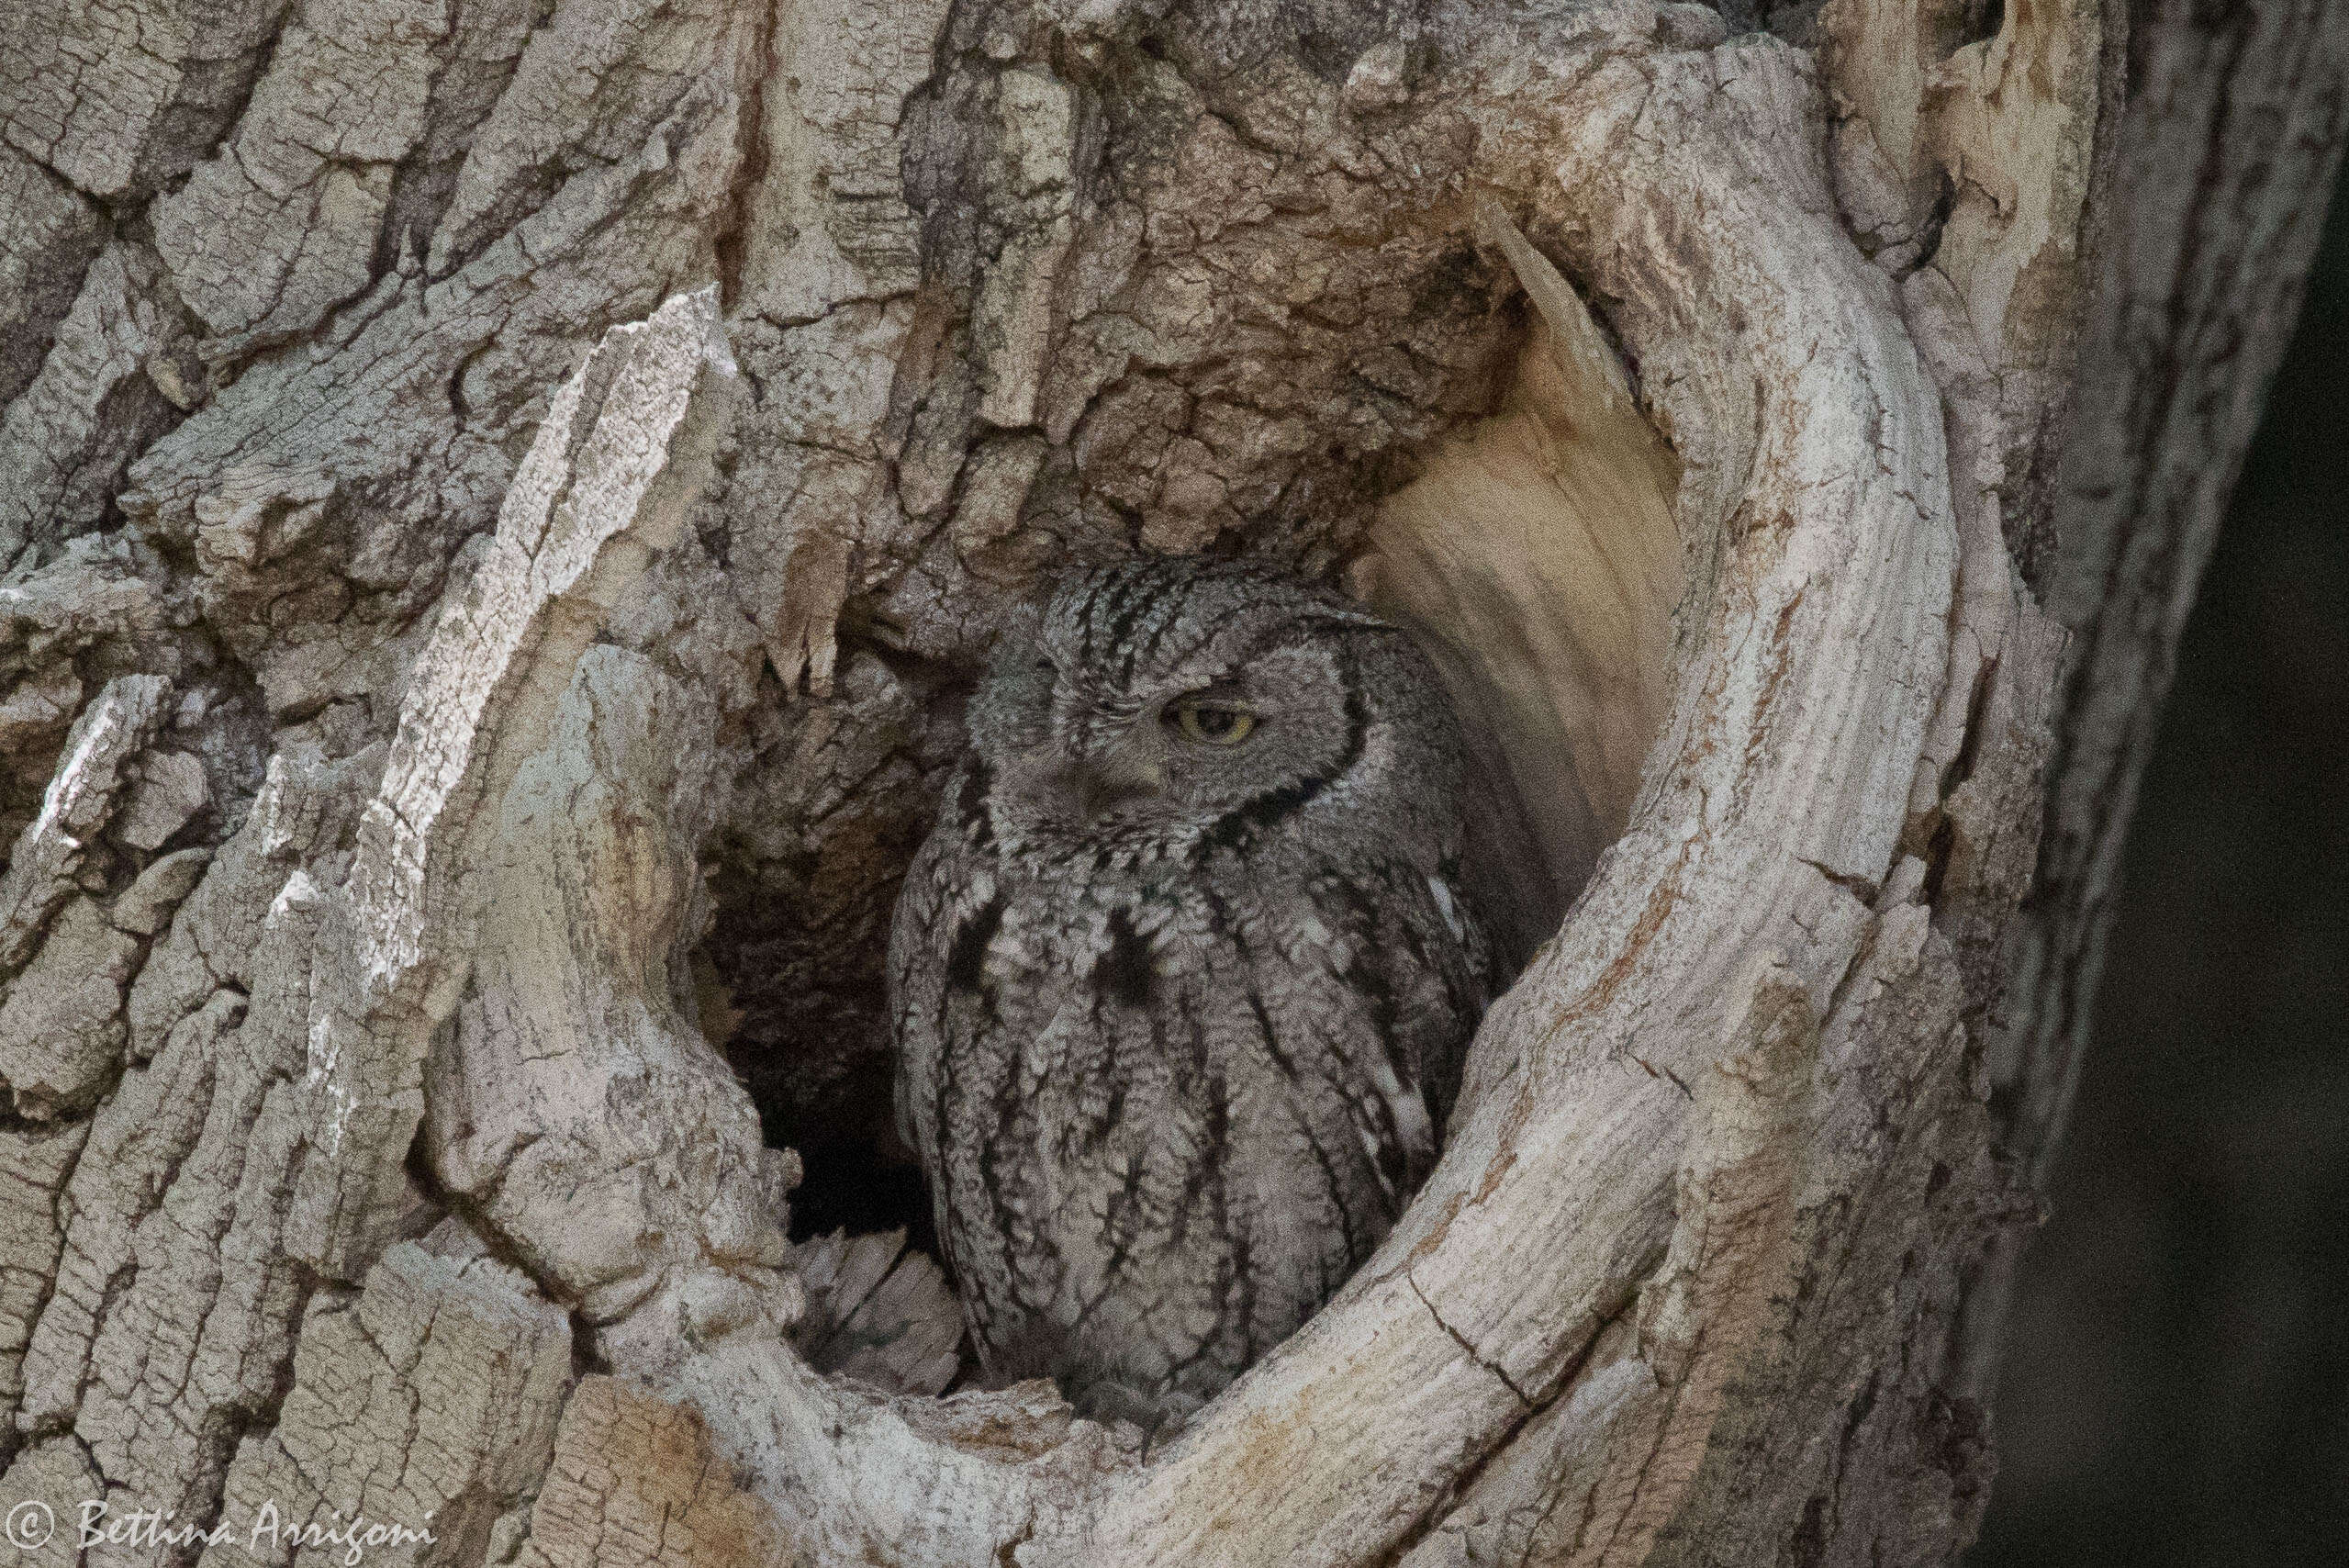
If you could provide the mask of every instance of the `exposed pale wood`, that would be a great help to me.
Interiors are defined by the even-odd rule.
[[[1403,1559],[1410,1565],[1538,1560],[1594,1564],[1644,1562],[1685,1502],[1728,1393],[1727,1386],[1772,1328],[1770,1302],[1790,1283],[1796,1179],[1809,1142],[1810,1096],[1819,1038],[1808,1001],[1770,969],[1760,972],[1739,1046],[1700,1080],[1695,1092],[1696,1126],[1674,1179],[1675,1227],[1654,1289],[1598,1335],[1572,1394],[1533,1417],[1516,1439],[1465,1488],[1441,1524]]]
[[[1551,934],[1604,849],[1627,825],[1644,763],[1663,717],[1674,611],[1683,589],[1680,538],[1671,511],[1679,465],[1634,401],[1617,358],[1569,285],[1498,208],[1484,209],[1479,227],[1503,252],[1538,315],[1503,410],[1437,447],[1421,477],[1383,502],[1353,580],[1372,605],[1426,633],[1480,752],[1494,752],[1487,800],[1471,813],[1472,875],[1493,889],[1486,900],[1516,927],[1506,934],[1520,960]],[[1531,841],[1514,829],[1517,813],[1527,813]]]
[[[892,1393],[932,1394],[943,1392],[960,1372],[959,1346],[963,1332],[959,1305],[941,1269],[924,1254],[909,1248],[902,1230],[850,1237],[841,1230],[795,1247],[789,1263],[808,1295],[807,1310],[793,1332],[794,1342],[814,1369],[839,1373]]]
[[[1605,1322],[1633,1307],[1670,1235],[1671,1177],[1690,1128],[1684,1092],[1730,1044],[1743,1012],[1723,982],[1767,958],[1822,1016],[1863,946],[1871,912],[1848,890],[1887,882],[1942,660],[1955,553],[1934,397],[1881,287],[1826,215],[1824,180],[1797,129],[1816,111],[1784,48],[1760,40],[1724,56],[1672,53],[1642,62],[1632,98],[1628,62],[1605,62],[1549,91],[1541,63],[1496,62],[1494,140],[1544,152],[1528,181],[1549,218],[1574,232],[1634,353],[1676,373],[1656,390],[1689,472],[1680,496],[1684,528],[1729,523],[1695,663],[1679,672],[1662,764],[1559,942],[1485,1021],[1445,1160],[1387,1247],[1323,1315],[1217,1404],[1109,1518],[1123,1561],[1169,1561],[1216,1536],[1247,1542],[1245,1561],[1342,1562],[1371,1558],[1413,1530],[1420,1478],[1471,1472],[1533,1413],[1571,1393]],[[1359,1428],[1284,1420],[1323,1379],[1401,1417]],[[1614,117],[1634,103],[1650,136],[1627,143]],[[1864,677],[1820,649],[1867,646]],[[1688,321],[1739,320],[1730,336],[1685,335]],[[1659,230],[1688,239],[1690,259],[1644,242]],[[1782,207],[1760,195],[1763,185],[1818,193]],[[1672,213],[1717,213],[1700,234],[1674,226]],[[1700,510],[1717,495],[1737,517]]]

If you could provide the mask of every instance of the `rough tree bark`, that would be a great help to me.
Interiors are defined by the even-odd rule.
[[[1824,6],[1147,0],[31,0],[0,73],[0,1511],[60,1528],[28,1561],[73,1562],[85,1498],[113,1509],[88,1562],[341,1560],[354,1517],[431,1534],[366,1550],[374,1562],[1389,1564],[1945,1562],[1971,1538],[1992,1470],[1985,1401],[2007,1280],[2068,1098],[2113,861],[2182,613],[2290,314],[2342,138],[2349,25],[2314,1],[2140,9],[2124,124],[2121,15],[2090,0],[1828,0]],[[1481,1030],[1444,1161],[1387,1245],[1325,1312],[1167,1444],[1076,1419],[1046,1385],[959,1393],[951,1298],[903,1232],[789,1238],[789,1203],[824,1221],[903,1186],[876,994],[884,917],[957,740],[956,703],[999,611],[1059,557],[1130,547],[1257,552],[1346,580],[1426,633],[1521,818],[1491,850],[1530,962]]]

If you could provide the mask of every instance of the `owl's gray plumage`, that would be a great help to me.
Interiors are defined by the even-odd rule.
[[[970,750],[900,895],[889,958],[901,1125],[924,1162],[940,1231],[983,1362],[996,1378],[1053,1374],[1081,1410],[1154,1425],[1186,1415],[1308,1317],[1383,1238],[1427,1167],[1486,989],[1484,943],[1456,892],[1461,746],[1435,672],[1403,633],[1338,598],[1255,568],[1144,558],[1082,573],[1062,582],[1033,626],[1004,636],[969,712]]]

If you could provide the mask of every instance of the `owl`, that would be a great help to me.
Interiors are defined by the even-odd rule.
[[[1460,889],[1461,739],[1434,668],[1404,633],[1336,595],[1252,566],[1144,557],[1071,574],[1031,621],[1001,637],[968,711],[969,748],[894,911],[889,966],[900,1126],[923,1163],[942,1242],[989,1380],[1051,1375],[1080,1412],[1169,1430],[1312,1315],[1384,1238],[1434,1159],[1466,1045],[1488,997],[1488,946]]]

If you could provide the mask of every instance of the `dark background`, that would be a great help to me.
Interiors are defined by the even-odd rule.
[[[2053,1175],[2053,1215],[2025,1261],[1996,1416],[2001,1467],[1972,1568],[2349,1563],[2349,195],[2337,194],[2301,317],[2185,635],[2174,692],[2144,779],[2074,1125]]]

